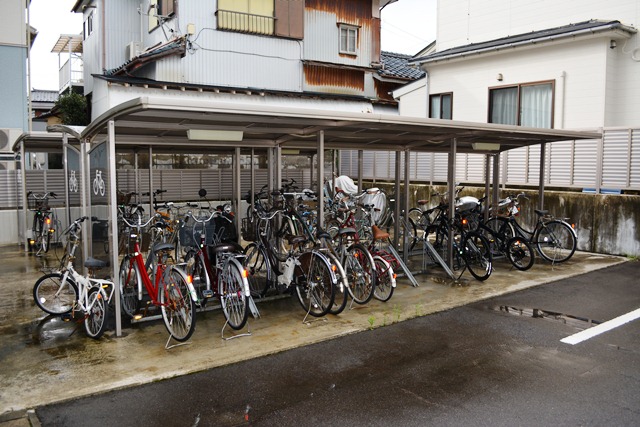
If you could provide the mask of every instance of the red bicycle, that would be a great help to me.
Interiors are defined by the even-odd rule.
[[[131,223],[125,218],[120,218],[131,230],[130,238],[133,242],[133,251],[125,256],[121,263],[119,272],[122,310],[130,317],[138,319],[144,316],[138,312],[143,298],[143,286],[150,299],[150,303],[160,308],[165,325],[171,337],[180,342],[187,341],[194,332],[196,320],[195,316],[197,296],[190,279],[184,271],[175,265],[166,264],[174,248],[173,243],[160,243],[149,249],[155,254],[155,258],[148,272],[141,252],[140,241],[141,230],[159,217],[155,215],[142,225],[140,215],[136,224]]]

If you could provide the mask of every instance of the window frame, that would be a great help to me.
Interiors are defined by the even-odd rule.
[[[551,79],[549,80],[544,80],[521,83],[504,85],[489,87],[488,90],[488,108],[487,123],[501,124],[499,123],[491,122],[493,107],[492,91],[503,89],[515,88],[517,92],[516,113],[516,126],[522,126],[522,116],[521,112],[522,108],[522,88],[524,87],[550,85],[551,87],[551,98],[550,119],[549,121],[550,125],[549,129],[553,129],[555,125],[554,121],[555,111],[555,79]]]
[[[345,55],[358,56],[358,47],[359,27],[354,25],[343,23],[338,23],[339,41],[339,53]],[[352,31],[354,33],[353,42],[353,51],[349,50],[349,42],[350,38],[349,35]],[[343,42],[342,33],[344,29],[347,33],[346,46],[343,46]]]
[[[441,92],[443,93],[431,94],[429,96],[429,118],[434,118],[446,120],[453,120],[453,92]],[[447,119],[443,119],[443,104],[442,100],[444,96],[450,96],[450,108],[449,113],[450,117]],[[432,99],[436,97],[440,98],[440,106],[439,117],[434,117],[432,109]]]
[[[83,26],[83,40],[87,40],[89,36],[90,37],[94,30],[93,25],[94,13],[93,9],[87,16],[87,19],[84,21]]]

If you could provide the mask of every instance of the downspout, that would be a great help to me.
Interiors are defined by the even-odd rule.
[[[30,48],[31,44],[30,15],[30,6],[29,4],[30,0],[25,0],[25,5],[27,16],[27,42],[26,46],[27,62],[27,90],[28,112],[28,116],[27,120],[28,124],[28,132],[31,133],[32,131],[32,114],[31,79],[31,59]]]

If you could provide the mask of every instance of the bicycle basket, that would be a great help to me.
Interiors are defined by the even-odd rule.
[[[33,211],[40,210],[48,210],[48,198],[36,198],[32,193],[28,198],[28,209]]]
[[[119,191],[117,193],[117,204],[120,205],[127,205],[129,204],[132,197],[133,193],[126,193]]]
[[[242,219],[241,226],[241,233],[243,240],[250,242],[256,241],[257,239],[255,225],[254,221],[251,220],[251,218],[246,217]]]

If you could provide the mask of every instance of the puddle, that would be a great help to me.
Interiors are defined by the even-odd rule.
[[[535,308],[523,308],[504,305],[487,307],[491,310],[498,311],[516,316],[523,316],[555,321],[560,322],[578,329],[583,330],[602,323],[601,321],[573,315]]]

